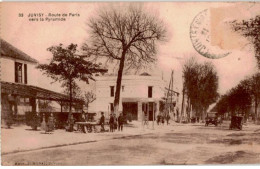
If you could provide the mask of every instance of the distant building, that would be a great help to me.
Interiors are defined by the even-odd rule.
[[[160,110],[163,106],[165,100],[166,94],[166,83],[161,77],[157,76],[152,76],[147,73],[143,73],[139,75],[123,75],[122,79],[121,88],[120,98],[119,111],[127,115],[131,114],[133,120],[142,121],[145,117],[149,120],[153,120],[161,110]],[[114,100],[116,88],[116,82],[117,76],[101,76],[96,78],[96,99],[92,106],[96,112],[101,112],[101,111],[105,112],[106,116],[107,116],[114,111]],[[176,97],[172,98],[177,101]]]

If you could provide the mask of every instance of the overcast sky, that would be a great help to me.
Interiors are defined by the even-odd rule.
[[[256,71],[256,62],[253,51],[253,48],[246,39],[227,29],[229,28],[222,25],[226,21],[247,19],[260,14],[259,3],[255,4],[251,3],[184,3],[162,2],[144,3],[144,9],[150,11],[164,21],[168,31],[168,41],[159,45],[158,56],[158,67],[161,69],[157,69],[153,73],[161,76],[163,74],[165,79],[168,79],[172,68],[174,71],[174,84],[181,92],[182,86],[182,65],[190,56],[195,56],[199,62],[210,61],[215,65],[219,76],[219,92],[222,94],[234,86],[242,79]],[[111,4],[99,3],[12,3],[5,3],[1,2],[1,37],[13,45],[39,61],[41,63],[46,63],[51,57],[50,53],[46,50],[48,47],[62,43],[66,45],[70,43],[76,43],[80,46],[88,36],[87,31],[87,21],[90,16],[95,15],[98,9],[110,7]],[[218,28],[218,34],[211,37],[217,42],[221,41],[222,48],[219,52],[231,52],[228,56],[218,59],[209,59],[197,53],[192,45],[190,37],[190,26],[195,16],[205,9],[209,9],[216,22],[220,20],[218,25],[211,23],[211,28]],[[44,15],[60,13],[76,13],[80,15],[79,17],[67,17],[65,22],[60,21],[46,22],[30,22],[27,16],[30,13],[44,13]],[[42,76],[38,76],[39,86],[59,91],[61,90],[58,84],[50,85],[51,80]],[[19,13],[23,13],[25,17],[18,17]],[[124,3],[118,3],[113,5],[115,5],[124,6]]]

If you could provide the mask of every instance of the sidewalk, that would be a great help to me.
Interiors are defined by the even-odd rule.
[[[2,144],[1,151],[2,155],[19,152],[49,148],[65,146],[71,145],[80,144],[105,140],[115,139],[128,136],[141,135],[148,134],[156,132],[169,132],[174,129],[172,125],[166,126],[158,126],[154,124],[154,130],[152,127],[152,122],[149,123],[149,126],[142,126],[141,122],[136,122],[136,121],[124,126],[124,131],[122,132],[116,131],[112,133],[111,132],[99,133],[91,133],[71,132],[67,132],[64,130],[56,130],[50,134],[44,134],[44,131],[39,130],[34,132],[29,126],[15,126],[10,129],[1,128],[1,140]],[[105,127],[108,129],[108,126]]]

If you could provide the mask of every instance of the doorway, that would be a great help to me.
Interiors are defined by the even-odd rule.
[[[123,102],[123,114],[127,116],[131,116],[132,120],[138,120],[138,111],[137,113],[138,106],[136,102]]]

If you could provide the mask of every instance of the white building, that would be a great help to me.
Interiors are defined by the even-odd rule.
[[[65,102],[69,102],[68,96],[43,88],[37,87],[37,79],[42,77],[38,77],[35,73],[36,67],[38,63],[35,59],[26,54],[9,43],[2,39],[0,39],[1,45],[1,116],[2,120],[9,121],[6,119],[13,119],[17,121],[23,118],[26,112],[39,112],[39,105],[38,107],[39,100],[43,100]],[[82,100],[73,99],[81,104]]]
[[[146,73],[139,75],[123,75],[122,79],[121,88],[119,110],[119,112],[123,112],[125,114],[131,114],[133,120],[144,120],[144,116],[150,120],[153,120],[161,110],[165,96],[166,92],[165,93],[165,88],[167,84],[161,77],[157,76],[152,76]],[[96,99],[92,106],[96,112],[105,112],[105,116],[108,117],[111,112],[113,112],[114,107],[113,105],[116,88],[116,84],[117,76],[101,76],[96,78]],[[174,97],[174,100],[177,101],[177,97]],[[153,114],[156,116],[154,118]]]

